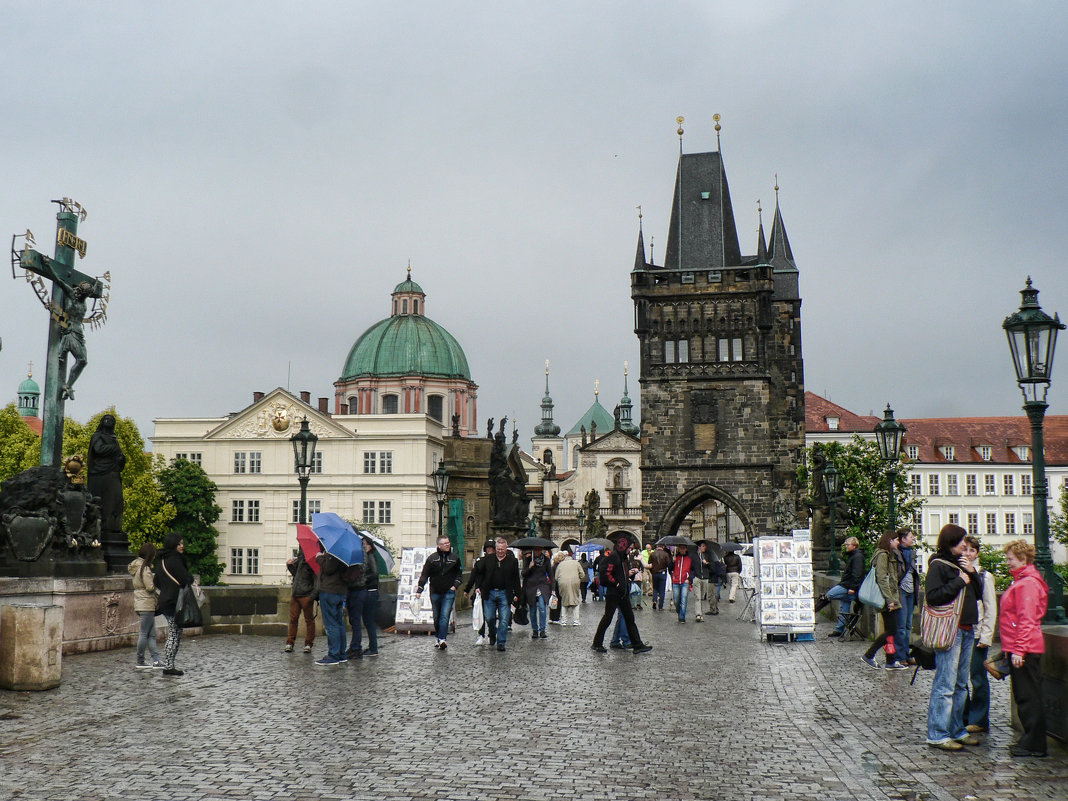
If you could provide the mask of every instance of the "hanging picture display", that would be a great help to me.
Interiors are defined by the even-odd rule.
[[[813,634],[815,627],[812,556],[812,544],[808,537],[797,536],[793,537],[761,537],[756,540],[754,551],[758,589],[758,618],[762,634]]]
[[[433,614],[429,589],[425,587],[421,597],[416,596],[419,577],[426,559],[435,552],[436,547],[419,547],[417,548],[403,548],[401,556],[395,618],[395,629],[398,633],[429,632],[434,630]]]

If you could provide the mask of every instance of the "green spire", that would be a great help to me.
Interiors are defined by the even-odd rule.
[[[535,434],[538,436],[550,436],[555,437],[559,435],[561,428],[553,422],[553,414],[554,404],[549,392],[549,360],[545,361],[545,393],[541,403],[542,416],[541,423],[535,427]]]
[[[624,361],[624,394],[619,403],[620,411],[620,429],[626,433],[636,436],[639,434],[639,428],[632,422],[632,402],[629,397],[628,386],[628,363]]]

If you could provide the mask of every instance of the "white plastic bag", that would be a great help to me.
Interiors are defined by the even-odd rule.
[[[409,602],[409,610],[414,619],[417,619],[422,606],[421,600],[420,596],[413,595]]]
[[[472,628],[477,632],[482,626],[484,622],[484,612],[480,592],[476,590],[475,596],[473,600],[472,621]]]

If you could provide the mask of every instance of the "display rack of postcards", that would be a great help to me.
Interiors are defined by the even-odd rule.
[[[754,548],[759,599],[757,617],[762,634],[771,639],[773,635],[785,635],[792,639],[811,639],[815,628],[812,556],[811,540],[802,533],[792,537],[761,537],[757,539]]]
[[[434,631],[433,616],[429,588],[425,588],[421,596],[417,599],[416,592],[419,577],[426,559],[437,550],[433,547],[421,547],[417,548],[403,548],[401,556],[395,619],[395,629],[397,633],[425,633]]]

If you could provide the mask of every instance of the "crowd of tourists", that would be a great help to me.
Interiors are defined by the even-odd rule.
[[[1024,540],[1015,540],[1004,546],[1005,560],[1013,579],[998,605],[994,576],[979,565],[980,541],[956,524],[948,524],[939,531],[936,548],[922,576],[917,566],[915,534],[907,528],[884,532],[875,549],[870,572],[865,574],[864,556],[855,537],[845,541],[847,558],[840,582],[817,600],[817,611],[833,601],[840,603],[837,622],[829,636],[843,638],[859,619],[864,583],[870,574],[877,586],[882,630],[860,658],[874,669],[905,670],[918,664],[935,671],[928,707],[926,744],[953,753],[981,743],[979,735],[990,731],[990,676],[1009,676],[1023,734],[1009,750],[1014,757],[1046,757],[1046,732],[1040,664],[1044,646],[1041,624],[1047,608],[1048,586],[1034,565],[1035,547]],[[923,590],[924,618],[919,639],[911,636],[921,585]],[[995,630],[999,633],[1001,656],[992,656]],[[881,664],[877,659],[880,650],[885,655]]]

